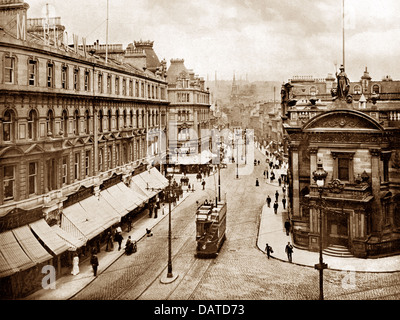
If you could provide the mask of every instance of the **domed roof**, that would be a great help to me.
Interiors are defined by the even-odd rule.
[[[143,50],[145,52],[146,58],[147,69],[148,69],[154,73],[161,64],[158,57],[153,49],[153,45],[154,41],[145,41],[139,40],[141,41],[134,41],[135,48]]]
[[[167,71],[167,78],[169,83],[175,83],[180,76],[183,74],[189,75],[189,70],[185,67],[184,63],[184,59],[171,59],[170,62],[171,62],[170,66]]]

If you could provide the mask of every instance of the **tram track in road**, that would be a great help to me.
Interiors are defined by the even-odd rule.
[[[166,300],[175,290],[179,284],[184,278],[186,273],[189,272],[188,265],[189,267],[194,264],[195,242],[195,226],[194,219],[188,219],[187,213],[193,218],[197,204],[193,203],[185,208],[180,208],[179,216],[175,215],[173,224],[175,229],[180,231],[178,235],[175,232],[172,238],[172,256],[173,274],[179,272],[179,278],[170,284],[164,284],[159,281],[166,272],[166,262],[163,266],[159,262],[159,268],[151,273],[151,279],[144,286],[142,283],[140,290],[134,290],[134,288],[137,284],[137,280],[133,282],[118,293],[113,299],[121,299],[142,300],[140,299],[153,300],[162,299]],[[140,275],[140,278],[147,277],[146,269],[143,274]],[[181,265],[185,265],[185,269],[177,268]],[[160,236],[160,232],[155,230],[158,236]],[[183,263],[179,261],[183,259]],[[166,234],[164,230],[163,234]],[[166,239],[166,236],[162,237]]]

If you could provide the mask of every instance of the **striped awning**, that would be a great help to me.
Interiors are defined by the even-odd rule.
[[[3,277],[11,275],[17,272],[25,270],[30,268],[36,265],[36,263],[30,259],[28,255],[24,251],[19,244],[12,232],[13,231],[7,231],[0,234],[0,276]]]
[[[17,240],[19,244],[27,255],[31,260],[38,264],[46,261],[52,259],[52,255],[50,255],[47,251],[40,243],[34,235],[28,225],[27,225],[11,230]]]
[[[41,219],[29,225],[33,231],[43,242],[50,250],[54,255],[58,255],[68,250],[68,246],[65,243],[54,231],[47,223],[44,219]]]
[[[68,232],[62,229],[57,225],[55,225],[50,228],[65,242],[65,243],[68,247],[69,252],[70,251],[74,251],[79,248],[85,245],[86,241],[83,240],[75,237],[75,236]]]
[[[63,212],[61,222],[61,228],[68,232],[85,241],[90,240],[106,229],[103,226],[102,221],[96,217],[95,213],[91,210],[88,212],[82,207],[80,202],[63,209]],[[80,232],[83,236],[83,239],[79,235]]]

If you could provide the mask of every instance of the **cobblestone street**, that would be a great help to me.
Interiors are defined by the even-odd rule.
[[[196,202],[213,197],[215,189],[213,183],[208,183],[205,190],[197,190],[196,197],[190,196],[172,213],[172,239],[173,273],[179,276],[172,284],[162,284],[159,279],[166,273],[167,253],[168,220],[164,219],[153,229],[154,237],[144,238],[138,243],[138,252],[131,256],[123,256],[112,265],[87,287],[74,297],[74,299],[94,299],[107,300],[112,299],[181,300],[314,300],[319,298],[319,274],[314,268],[292,264],[275,259],[267,259],[266,255],[256,246],[261,211],[267,193],[272,194],[278,187],[262,181],[259,187],[255,187],[255,177],[261,179],[264,166],[255,166],[252,174],[235,179],[235,169],[233,164],[221,171],[222,190],[227,193],[228,203],[227,238],[218,257],[214,259],[195,259],[195,228],[194,217]],[[389,273],[370,273],[335,271],[327,269],[324,273],[324,283],[325,299],[353,300],[366,299],[398,299],[400,295],[400,276],[399,272]],[[274,250],[284,250],[284,248],[274,248]],[[210,176],[209,181],[216,179]]]

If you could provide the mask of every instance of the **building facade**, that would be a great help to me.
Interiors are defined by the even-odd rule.
[[[368,258],[396,254],[400,252],[399,170],[400,106],[399,100],[400,81],[393,81],[389,76],[380,81],[373,81],[366,70],[359,81],[351,82],[345,87],[346,94],[339,99],[337,93],[341,88],[338,81],[331,74],[325,79],[312,79],[312,77],[295,77],[282,87],[283,124],[285,132],[285,141],[289,158],[289,213],[293,226],[293,240],[296,246],[312,250],[319,250],[319,236],[323,234],[323,247],[328,251],[331,246],[343,246],[355,256]],[[320,160],[327,175],[321,199],[313,174]],[[322,231],[319,223],[322,215]]]
[[[202,165],[206,165],[210,162],[211,136],[211,131],[210,92],[205,86],[205,82],[203,78],[199,77],[191,70],[186,68],[184,64],[184,59],[171,59],[171,63],[167,71],[168,91],[168,99],[170,103],[168,107],[168,147],[170,155],[170,164],[176,166],[185,172],[197,172]]]
[[[64,29],[49,25],[51,32],[38,32],[39,19],[29,20],[27,16],[29,5],[19,0],[1,0],[0,5],[1,32],[0,37],[0,268],[1,297],[18,297],[26,295],[41,286],[42,275],[40,267],[51,264],[60,275],[70,267],[71,250],[79,250],[83,257],[89,253],[89,249],[104,241],[105,232],[136,210],[144,208],[158,196],[146,187],[165,187],[165,181],[157,169],[161,170],[161,158],[166,142],[168,98],[168,85],[162,62],[156,67],[146,68],[146,54],[139,48],[122,52],[120,57],[112,54],[118,47],[111,45],[106,48],[98,44],[86,46],[84,38],[78,46],[78,38],[74,35],[74,45],[69,45]],[[138,182],[140,174],[146,182]],[[61,20],[53,19],[58,27]],[[107,57],[102,54],[102,49],[106,49]],[[41,24],[48,25],[49,19]]]

